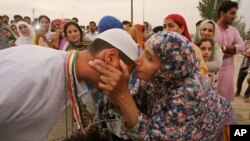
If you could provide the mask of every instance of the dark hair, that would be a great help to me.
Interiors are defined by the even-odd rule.
[[[97,24],[93,21],[91,21],[90,20],[89,25],[91,24],[95,24],[95,25]]]
[[[238,9],[238,3],[237,2],[229,1],[226,1],[222,2],[217,11],[217,14],[220,19],[220,13],[222,12],[226,13],[228,11],[232,8],[234,8]]]
[[[157,26],[153,28],[153,32],[156,33],[160,31],[163,31],[163,26]]]
[[[14,19],[19,18],[23,19],[24,18],[20,15],[14,15]]]
[[[148,25],[147,26],[147,29],[149,24],[149,23],[145,21],[144,20],[144,24]]]
[[[3,15],[2,18],[7,17],[8,19],[10,18],[6,15]]]
[[[31,18],[29,16],[25,16],[24,19],[26,18],[27,19],[31,20]]]
[[[46,18],[49,22],[50,24],[50,20],[48,16],[44,15],[40,15],[38,19],[39,23],[40,22],[42,18]]]
[[[73,25],[79,30],[81,38],[80,39],[81,43],[82,42],[83,32],[80,27],[76,22],[67,22],[64,26],[64,32],[63,30],[65,37],[69,37],[67,35],[67,28],[71,25]]]
[[[75,22],[78,22],[78,18],[74,17],[73,16],[72,21],[73,19],[77,21]]]
[[[11,20],[10,23],[13,24],[11,23],[15,22],[15,20]]]
[[[2,16],[0,14],[0,20],[2,20]]]
[[[122,61],[126,64],[132,64],[130,63],[134,64],[134,61],[132,60],[126,55],[121,51],[109,43],[101,39],[98,38],[97,37],[87,49],[88,51],[94,55],[95,55],[101,51],[105,49],[116,48],[119,52],[119,56]]]
[[[123,26],[124,25],[130,24],[129,25],[131,28],[131,23],[130,22],[125,20],[125,21],[122,22]]]
[[[211,43],[212,47],[213,48],[215,44],[214,40],[211,38],[202,38],[198,40],[194,43],[199,47],[200,47],[200,45],[204,42],[209,41]]]

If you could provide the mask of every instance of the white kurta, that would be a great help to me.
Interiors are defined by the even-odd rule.
[[[43,48],[32,45],[23,45],[23,46],[11,48],[0,51],[0,67],[1,65],[0,74],[0,140],[7,141],[44,141],[53,127],[56,121],[65,109],[66,108],[65,101],[65,96],[67,92],[65,73],[65,64],[67,52],[54,50],[49,48]],[[86,89],[82,90],[82,89],[77,92],[82,93],[86,92]],[[67,97],[67,102],[69,102],[69,97]]]

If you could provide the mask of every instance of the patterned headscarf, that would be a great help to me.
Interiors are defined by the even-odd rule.
[[[188,82],[196,76],[194,75],[199,75],[198,70],[199,63],[189,41],[182,35],[177,33],[164,31],[160,31],[149,38],[145,44],[152,48],[159,57],[161,61],[161,65],[154,77],[151,81],[147,82],[141,81],[138,88],[134,91],[137,96],[141,98],[137,101],[139,105],[144,105],[140,109],[143,113],[148,114],[149,110],[151,106],[145,106],[148,105],[153,105],[153,103],[149,104],[150,103],[143,103],[147,100],[144,100],[143,95],[151,95],[150,98],[155,99],[152,97],[158,97],[166,96],[172,97],[175,93],[175,89],[181,88]],[[189,85],[195,85],[194,83]]]
[[[183,36],[177,33],[163,31],[152,35],[146,43],[146,45],[150,46],[159,57],[161,61],[161,65],[153,80],[147,82],[141,81],[138,88],[135,92],[134,98],[140,111],[138,128],[139,130],[139,138],[143,140],[148,140],[152,139],[161,140],[214,140],[215,135],[219,135],[226,119],[231,111],[231,106],[226,100],[212,90],[210,86],[204,81],[198,72],[198,61],[189,41]]]
[[[177,83],[182,83],[185,79],[190,77],[191,78],[197,73],[199,64],[197,59],[191,46],[191,43],[183,36],[179,34],[172,32],[159,32],[147,40],[146,44],[150,46],[159,57],[161,60],[161,67],[157,72],[155,75],[155,81],[160,79],[165,83],[173,85],[180,85]]]
[[[182,34],[191,42],[191,38],[188,30],[186,22],[183,16],[182,16],[178,14],[172,14],[168,15],[165,19],[166,21],[166,19],[170,19],[174,21],[176,23],[181,27],[182,25],[184,28],[184,30]]]

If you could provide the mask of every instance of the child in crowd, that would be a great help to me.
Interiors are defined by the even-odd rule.
[[[212,52],[214,48],[214,40],[210,38],[202,38],[199,40],[197,40],[195,44],[199,47],[201,51],[205,62],[212,60],[213,56]],[[213,89],[214,90],[218,89],[217,88],[218,78],[217,72],[210,72],[206,75],[206,79],[210,85]]]

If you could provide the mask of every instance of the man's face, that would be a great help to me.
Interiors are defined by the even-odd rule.
[[[235,19],[237,15],[237,9],[235,8],[231,8],[230,10],[225,13],[222,12],[222,14],[223,22],[228,25],[231,25],[232,23]]]
[[[119,56],[119,51],[117,49],[113,48],[109,49],[105,49],[96,55],[94,59],[98,59],[101,60],[107,64],[107,65],[101,66],[103,67],[99,68],[105,70],[105,66],[106,68],[108,64],[109,65],[110,65],[116,68],[117,69],[121,70],[120,64],[119,61],[121,58]],[[93,84],[97,87],[98,87],[98,83],[102,81],[100,77],[103,74],[94,69],[92,72],[93,73],[91,79],[93,80],[91,80]],[[128,71],[131,72],[134,67],[134,64],[131,60],[131,64],[126,64],[128,67]]]
[[[15,20],[17,24],[19,21],[23,21],[22,20],[20,17],[16,17]]]
[[[96,24],[92,23],[89,24],[89,29],[91,32],[95,32],[96,30]]]
[[[24,21],[29,24],[31,24],[31,19],[27,18],[24,18]]]
[[[9,18],[7,17],[3,17],[2,19],[3,23],[7,23],[6,24],[9,22]]]

